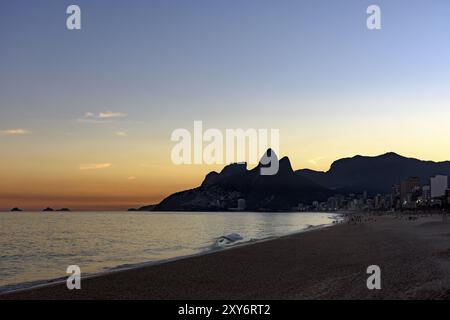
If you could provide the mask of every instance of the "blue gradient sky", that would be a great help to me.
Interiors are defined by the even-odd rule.
[[[0,149],[9,156],[0,161],[2,174],[7,177],[1,189],[5,206],[19,193],[41,194],[23,186],[27,180],[44,181],[56,189],[65,186],[72,191],[101,189],[98,198],[106,197],[106,191],[124,194],[126,190],[155,200],[180,187],[193,186],[201,180],[203,174],[213,169],[209,167],[174,169],[170,161],[170,133],[177,127],[192,128],[193,120],[203,120],[207,127],[230,128],[280,128],[282,153],[290,156],[295,167],[325,170],[338,157],[395,151],[406,155],[435,160],[450,159],[448,119],[450,112],[450,2],[446,0],[384,1],[349,0],[345,1],[256,0],[236,1],[203,0],[163,1],[22,1],[1,1],[0,8],[0,130],[25,129],[31,133],[23,136],[0,136]],[[107,123],[95,124],[78,121],[87,112],[97,113],[106,111],[127,113],[127,117]],[[65,26],[66,6],[77,3],[82,9],[82,31],[68,31]],[[366,27],[366,7],[377,3],[382,9],[382,31],[369,31]],[[80,163],[113,163],[106,176],[79,177]],[[156,167],[165,174],[158,177],[137,168],[144,163]],[[151,189],[172,174],[174,178],[156,192]],[[135,187],[128,186],[130,175],[143,182]],[[114,136],[117,131],[126,132],[126,138]],[[71,188],[74,180],[79,189]]]

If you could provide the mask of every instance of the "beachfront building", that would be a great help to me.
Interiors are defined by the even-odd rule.
[[[337,196],[332,197],[328,198],[327,203],[327,208],[330,210],[335,211],[339,209],[340,205],[339,197]]]
[[[432,178],[433,185],[428,185],[420,186],[420,179],[417,177],[410,177],[404,180],[398,185],[392,186],[391,193],[387,194],[373,194],[371,195],[366,192],[359,193],[351,193],[346,195],[338,194],[328,198],[325,202],[314,201],[311,206],[306,206],[306,210],[321,211],[336,211],[340,210],[351,211],[382,211],[406,209],[410,210],[442,207],[444,205],[450,206],[450,190],[447,184],[447,176],[438,176]],[[432,197],[432,190],[436,191],[433,194],[443,194],[438,197]],[[292,209],[297,211],[297,207]]]
[[[246,208],[246,203],[245,199],[241,198],[240,197],[237,201],[237,207],[233,208],[230,208],[227,210],[232,211],[244,211]]]
[[[245,199],[238,199],[238,205],[237,209],[240,211],[242,211],[246,209],[246,203]]]
[[[448,176],[442,175],[437,175],[435,176],[430,178],[431,192],[431,198],[437,198],[442,197],[445,195],[448,188]]]
[[[428,185],[426,185],[422,187],[422,191],[420,196],[418,198],[417,203],[419,207],[428,207],[431,203],[431,187]]]
[[[401,181],[400,186],[400,198],[402,206],[405,207],[411,208],[415,207],[415,201],[414,197],[416,193],[420,190],[421,183],[419,177],[409,177]]]
[[[381,209],[383,205],[384,201],[384,199],[381,194],[377,194],[376,196],[375,194],[374,201],[374,208],[377,209]]]
[[[431,189],[430,185],[426,185],[422,187],[422,196],[423,200],[428,204],[431,199]]]

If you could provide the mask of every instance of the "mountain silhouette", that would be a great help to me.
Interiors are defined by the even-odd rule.
[[[413,158],[407,158],[392,152],[378,156],[372,157],[358,155],[351,158],[345,158],[335,161],[331,166],[329,171],[323,172],[306,169],[295,171],[300,176],[309,179],[315,183],[339,193],[360,192],[366,191],[372,194],[377,193],[390,193],[393,185],[408,177],[413,176],[420,177],[422,185],[429,184],[430,177],[439,174],[450,175],[450,161],[441,162],[425,161]]]
[[[308,169],[293,171],[289,158],[284,156],[280,161],[278,173],[274,175],[261,175],[261,168],[268,165],[260,163],[254,168],[248,171],[246,163],[236,163],[225,166],[220,173],[214,171],[207,174],[201,185],[196,188],[175,193],[167,197],[155,206],[145,206],[139,210],[170,211],[226,211],[236,207],[239,199],[245,199],[247,211],[280,211],[289,210],[300,203],[310,204],[314,201],[324,201],[329,197],[336,194],[361,193],[366,190],[369,194],[384,193],[391,193],[393,185],[408,177],[415,176],[420,178],[423,185],[428,184],[430,177],[440,174],[450,176],[450,161],[439,162],[427,161],[402,156],[395,153],[390,152],[385,154],[373,157],[360,155],[335,161],[327,172],[316,171]],[[269,154],[274,151],[269,149],[265,154]]]
[[[253,169],[247,170],[247,163],[236,163],[225,166],[220,173],[210,172],[199,187],[173,194],[161,201],[153,210],[158,211],[225,211],[236,207],[239,199],[245,199],[246,205],[246,210],[277,211],[289,210],[301,203],[309,203],[315,200],[323,201],[333,193],[326,188],[319,185],[307,178],[295,173],[288,158],[284,156],[279,162],[279,168],[277,173],[273,175],[261,175],[261,168],[269,166],[262,161]],[[266,154],[270,156],[273,151],[269,149]]]

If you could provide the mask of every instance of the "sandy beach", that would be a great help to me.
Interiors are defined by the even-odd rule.
[[[343,223],[330,227],[301,233],[271,240],[171,262],[129,270],[116,272],[82,280],[82,289],[69,291],[64,284],[53,285],[1,295],[0,299],[446,299],[450,298],[450,223],[444,224],[440,216],[420,217],[416,220],[400,219],[393,216],[384,216],[369,219],[363,218],[361,223],[353,224]],[[368,276],[366,270],[369,265],[378,265],[381,269],[382,290],[368,290],[366,284]]]

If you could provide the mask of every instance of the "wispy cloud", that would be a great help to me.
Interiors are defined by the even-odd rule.
[[[131,181],[134,180],[136,180],[136,177],[134,176],[129,176],[127,179]]]
[[[97,114],[91,112],[87,112],[83,115],[84,116],[78,120],[84,122],[97,123],[101,123],[110,122],[115,119],[128,117],[127,116],[127,114],[122,112],[118,112],[106,111],[105,112],[101,112]]]
[[[81,164],[79,168],[81,170],[96,170],[109,168],[113,165],[110,163],[98,163],[94,164]]]
[[[100,119],[121,118],[125,117],[128,115],[125,113],[120,112],[116,112],[106,111],[108,112],[103,112],[99,113],[97,117]]]
[[[326,158],[324,157],[319,157],[312,159],[308,160],[308,163],[312,164],[314,166],[318,166],[320,161],[324,160]]]
[[[123,137],[127,136],[127,133],[122,131],[115,132],[115,135],[118,136]]]
[[[28,130],[24,129],[9,129],[7,130],[0,130],[0,135],[5,136],[12,136],[25,135],[30,133]]]

